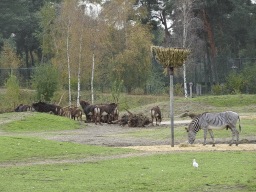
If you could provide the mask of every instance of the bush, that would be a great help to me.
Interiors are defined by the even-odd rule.
[[[78,89],[78,79],[76,78],[71,78],[70,80],[71,90],[77,91]]]
[[[36,90],[37,94],[37,99],[39,100],[43,100],[50,101],[54,94],[54,92],[58,90],[60,84],[58,72],[56,68],[50,63],[43,63],[45,64],[38,65],[32,77],[32,85],[35,90]]]
[[[111,100],[114,102],[118,102],[120,97],[121,92],[123,91],[124,86],[124,82],[122,79],[120,83],[119,83],[116,81],[114,81],[113,85],[112,83],[111,92],[111,96],[112,94]]]
[[[4,99],[5,103],[4,104],[6,108],[14,108],[18,105],[19,101],[20,88],[18,80],[16,76],[11,74],[9,78],[7,80],[5,84],[5,85],[7,89],[6,94],[5,92]]]
[[[224,79],[226,79],[225,89],[228,93],[232,94],[236,94],[241,93],[241,91],[244,85],[244,81],[242,77],[242,74],[234,73],[230,72],[228,76]]]
[[[174,92],[176,96],[184,96],[184,89],[182,85],[182,84],[177,83],[175,86]]]
[[[252,64],[254,65],[248,65],[243,71],[243,73],[244,85],[245,83],[248,89],[247,91],[251,94],[256,94],[256,88],[255,90],[256,80],[256,75],[255,77],[256,71],[256,63]]]
[[[212,85],[212,91],[214,95],[221,95],[222,91],[222,89],[221,85],[217,84],[218,85]]]

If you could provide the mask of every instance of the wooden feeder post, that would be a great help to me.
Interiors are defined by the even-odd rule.
[[[177,68],[182,66],[188,56],[190,52],[190,50],[178,48],[165,48],[161,47],[153,46],[151,50],[155,52],[156,59],[161,63],[163,67],[168,69],[169,70],[170,78],[170,108],[171,128],[171,146],[174,147],[174,122],[173,103],[173,78],[174,68]]]
[[[171,146],[174,147],[174,120],[173,105],[173,78],[174,68],[172,67],[169,68],[170,80],[170,86],[169,91],[170,89],[170,110],[171,126]]]

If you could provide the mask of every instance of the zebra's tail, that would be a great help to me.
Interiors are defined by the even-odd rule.
[[[241,126],[240,117],[238,115],[239,123],[239,130],[241,133]]]

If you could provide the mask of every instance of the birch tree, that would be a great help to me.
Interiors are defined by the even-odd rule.
[[[176,46],[186,49],[192,48],[194,45],[194,38],[196,37],[195,30],[200,27],[200,21],[198,18],[194,17],[193,10],[194,3],[193,0],[180,0],[175,2],[175,15],[174,28],[175,26],[174,32],[176,33],[176,39],[181,39],[181,41],[176,41]],[[186,65],[184,62],[183,67],[184,91],[185,97],[186,99],[187,97],[187,92],[186,71]],[[179,38],[177,38],[178,35]]]
[[[83,38],[84,26],[85,14],[85,10],[84,6],[81,6],[78,16],[79,16],[81,22],[78,23],[81,25],[79,32],[80,31],[79,48],[79,54],[78,69],[77,80],[78,78],[77,89],[77,107],[81,106],[80,105],[80,101],[79,103],[80,97],[80,76],[81,70],[82,54],[82,50]]]
[[[145,9],[134,9],[135,0],[127,0],[119,1],[115,0],[107,4],[103,12],[105,15],[106,21],[110,27],[109,27],[111,35],[110,36],[110,48],[111,50],[110,65],[109,67],[111,76],[111,80],[114,84],[115,81],[119,82],[124,81],[124,85],[129,93],[132,91],[132,88],[145,88],[145,84],[148,77],[151,69],[150,56],[150,47],[153,43],[151,41],[153,37],[150,33],[150,26],[141,24],[141,19],[146,16]]]
[[[71,106],[71,99],[72,101],[71,94],[71,70],[74,66],[71,67],[72,63],[71,58],[74,45],[73,43],[72,45],[72,39],[74,36],[73,29],[72,29],[75,22],[75,18],[77,10],[77,2],[74,0],[69,0],[65,1],[61,4],[60,13],[59,17],[56,20],[56,27],[58,31],[59,35],[55,38],[59,38],[56,40],[58,43],[60,48],[59,50],[60,54],[58,55],[59,57],[54,58],[55,62],[58,63],[59,67],[64,67],[65,70],[65,68],[62,63],[59,62],[61,61],[64,63],[66,63],[68,76],[68,84],[69,106]],[[66,62],[64,58],[61,59],[60,58],[64,55],[64,52],[66,56]],[[56,61],[57,58],[61,60]]]

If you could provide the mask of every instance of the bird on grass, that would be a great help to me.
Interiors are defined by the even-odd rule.
[[[193,166],[197,168],[198,166],[199,168],[198,162],[197,164],[194,158],[193,160]]]

